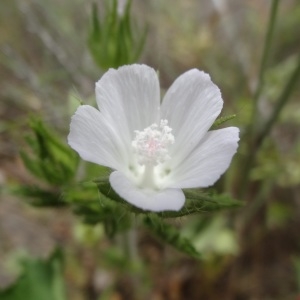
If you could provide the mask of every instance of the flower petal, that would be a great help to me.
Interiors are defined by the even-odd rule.
[[[160,90],[158,78],[155,70],[145,65],[133,65],[120,67],[118,70],[111,69],[105,73],[102,77],[96,84],[96,98],[99,109],[111,126],[120,134],[127,145],[134,139],[134,130],[142,130],[154,123],[158,122],[160,110]]]
[[[162,119],[167,119],[175,137],[175,141],[174,145],[170,151],[170,155],[178,164],[185,159],[196,146],[210,128],[214,121],[220,113],[223,105],[223,102],[219,88],[212,82],[209,75],[196,69],[193,69],[178,77],[167,92],[163,100],[161,109]]]
[[[159,191],[147,190],[141,189],[137,187],[121,172],[116,171],[111,174],[109,179],[112,187],[116,193],[128,202],[133,205],[144,210],[155,211],[157,212],[162,211],[177,211],[181,209],[185,201],[185,197],[181,189],[167,189]]]
[[[229,166],[233,156],[236,152],[238,146],[239,136],[239,129],[235,127],[230,127],[221,129],[208,132],[199,145],[184,162],[181,163],[176,169],[172,171],[173,174],[171,179],[174,183],[167,187],[178,188],[184,188],[207,187],[213,185],[226,170]]]
[[[121,141],[106,124],[104,121],[103,117],[99,111],[91,106],[87,105],[82,105],[77,110],[71,121],[70,130],[68,137],[68,143],[74,150],[78,152],[82,159],[91,162],[116,169],[122,170],[124,165],[126,164],[126,153],[124,149],[122,149]]]

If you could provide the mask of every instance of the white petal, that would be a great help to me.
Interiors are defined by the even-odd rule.
[[[219,88],[212,82],[209,75],[196,69],[193,69],[183,74],[177,78],[164,97],[161,110],[162,119],[167,119],[175,137],[175,142],[173,147],[170,152],[170,156],[179,163],[186,158],[199,142],[209,129],[222,110],[223,102]]]
[[[82,159],[101,165],[121,170],[126,163],[126,153],[122,146],[121,142],[117,136],[110,129],[99,111],[91,106],[85,105],[81,105],[77,110],[72,119],[70,126],[70,132],[68,136],[68,143],[74,150],[78,152]]]
[[[120,67],[118,70],[111,69],[103,75],[103,76],[96,84],[96,98],[99,109],[111,126],[120,134],[127,144],[133,140],[134,136],[134,130],[142,130],[154,123],[158,122],[160,110],[160,91],[158,77],[154,69],[144,65],[132,65]]]
[[[137,187],[129,180],[125,177],[123,173],[118,171],[116,171],[111,174],[109,179],[112,187],[118,195],[128,202],[135,206],[144,210],[155,211],[157,212],[162,211],[177,211],[181,209],[185,201],[185,197],[181,189],[167,189],[160,191],[145,190]]]
[[[208,132],[199,145],[184,162],[181,163],[176,169],[172,171],[173,174],[171,179],[174,183],[170,186],[176,188],[184,188],[207,187],[213,185],[226,170],[229,166],[233,156],[236,152],[238,146],[239,136],[239,129],[235,127],[230,127],[221,129]]]

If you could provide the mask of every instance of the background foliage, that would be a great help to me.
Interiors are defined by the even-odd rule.
[[[15,299],[26,294],[30,300],[88,299],[92,300],[115,299],[298,299],[300,292],[299,271],[300,247],[298,234],[300,209],[300,144],[299,133],[300,111],[299,101],[300,51],[299,47],[300,5],[296,0],[278,1],[197,1],[193,0],[131,1],[121,9],[116,1],[99,1],[96,6],[89,1],[14,0],[0,2],[0,271],[0,299]],[[179,212],[154,214],[141,211],[127,204],[114,193],[107,182],[108,169],[81,161],[66,143],[70,118],[80,103],[94,104],[94,83],[108,68],[137,61],[147,63],[159,71],[162,88],[166,90],[178,75],[191,67],[206,70],[221,89],[225,103],[222,118],[215,126],[232,125],[241,128],[241,141],[239,151],[227,173],[211,189],[197,190],[186,190],[187,206]]]

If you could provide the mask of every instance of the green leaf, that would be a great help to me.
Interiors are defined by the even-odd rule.
[[[222,124],[223,124],[223,123],[235,118],[237,116],[234,114],[232,115],[230,115],[218,118],[213,124],[210,129],[211,130],[213,130],[217,128]]]
[[[40,119],[30,119],[30,126],[33,132],[33,136],[26,137],[26,141],[31,151],[29,154],[23,150],[20,154],[26,168],[36,177],[52,185],[60,186],[71,181],[73,179],[76,172],[79,160],[77,155],[69,146],[62,142],[60,140],[55,133],[50,130]]]
[[[115,202],[134,213],[147,213],[147,211],[140,209],[132,205],[127,202],[116,193],[112,188],[109,182],[107,177],[103,177],[94,181],[95,182],[97,186],[99,191],[104,197],[114,201]]]
[[[188,189],[183,191],[186,197],[186,202],[184,206],[181,210],[177,211],[163,212],[159,214],[161,216],[165,218],[172,218],[185,216],[193,214],[202,213],[214,212],[227,209],[237,208],[243,206],[243,203],[240,201],[232,199],[231,196],[224,194],[205,193],[199,190],[192,190]]]
[[[103,223],[106,234],[110,237],[114,236],[117,232],[121,232],[128,229],[131,224],[130,212],[122,206],[104,196],[104,195],[98,193],[96,184],[93,182],[85,182],[69,188],[64,191],[64,200],[72,206],[74,213],[82,217],[84,223],[94,225],[99,223]]]
[[[53,190],[41,188],[35,185],[21,185],[11,190],[17,194],[25,197],[27,202],[34,206],[39,207],[64,207],[66,204],[63,199],[60,191],[58,190],[53,189]]]
[[[94,4],[92,8],[91,27],[88,38],[88,47],[97,65],[102,69],[115,68],[124,65],[133,63],[137,61],[141,53],[145,43],[147,32],[145,29],[142,34],[135,29],[139,26],[131,26],[132,18],[130,13],[131,9],[131,1],[128,1],[125,9],[123,15],[118,15],[118,5],[117,0],[107,0],[104,2],[105,14],[100,23],[97,11],[97,6]]]
[[[101,25],[99,21],[97,10],[97,5],[98,4],[94,3],[92,5],[92,17],[91,34],[91,38],[96,39],[97,39],[97,37],[101,38]]]
[[[230,195],[222,194],[217,194],[210,192],[210,193],[195,189],[188,189],[183,191],[186,197],[186,202],[184,206],[181,210],[177,211],[167,211],[156,213],[159,216],[165,218],[171,218],[182,217],[188,215],[199,213],[204,213],[218,211],[228,209],[235,208],[243,206],[243,202],[233,199]],[[131,205],[119,196],[112,188],[109,182],[107,177],[96,180],[95,182],[97,185],[99,192],[104,196],[123,206],[126,209],[134,213],[139,214],[146,214],[149,212],[135,207]]]
[[[171,225],[164,222],[156,216],[152,214],[144,218],[144,222],[145,226],[149,229],[157,236],[163,241],[166,242],[174,247],[178,250],[192,257],[199,259],[202,256],[197,251],[190,241],[186,238],[181,236],[178,229]]]
[[[140,57],[145,46],[148,33],[148,26],[145,26],[142,33],[140,35],[139,40],[138,40],[135,48],[135,52],[133,58],[132,57],[132,62],[136,62],[139,58]]]
[[[205,213],[218,211],[228,209],[237,208],[243,206],[242,202],[234,199],[229,195],[225,194],[205,193],[200,190],[194,189],[188,189],[183,191],[186,197],[186,202],[184,207],[180,210],[176,212],[167,212],[161,213],[161,216],[166,218],[175,217],[180,217],[193,214],[200,213]]]
[[[21,158],[27,170],[33,175],[38,178],[42,178],[43,176],[43,172],[40,167],[37,160],[29,156],[26,152],[21,150],[20,153]]]
[[[35,300],[66,300],[62,272],[62,253],[58,250],[53,253],[49,259],[45,261],[38,259],[27,259],[22,261],[23,271],[22,275],[19,278],[13,285],[4,290],[0,290],[0,300],[22,300],[26,299]]]

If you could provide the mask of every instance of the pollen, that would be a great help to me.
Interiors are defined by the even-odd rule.
[[[155,123],[146,128],[142,131],[135,130],[135,138],[132,142],[133,149],[136,154],[140,165],[150,165],[155,166],[164,162],[170,159],[169,152],[170,147],[175,141],[174,135],[171,133],[172,129],[168,125],[168,120],[161,120],[159,125]]]

